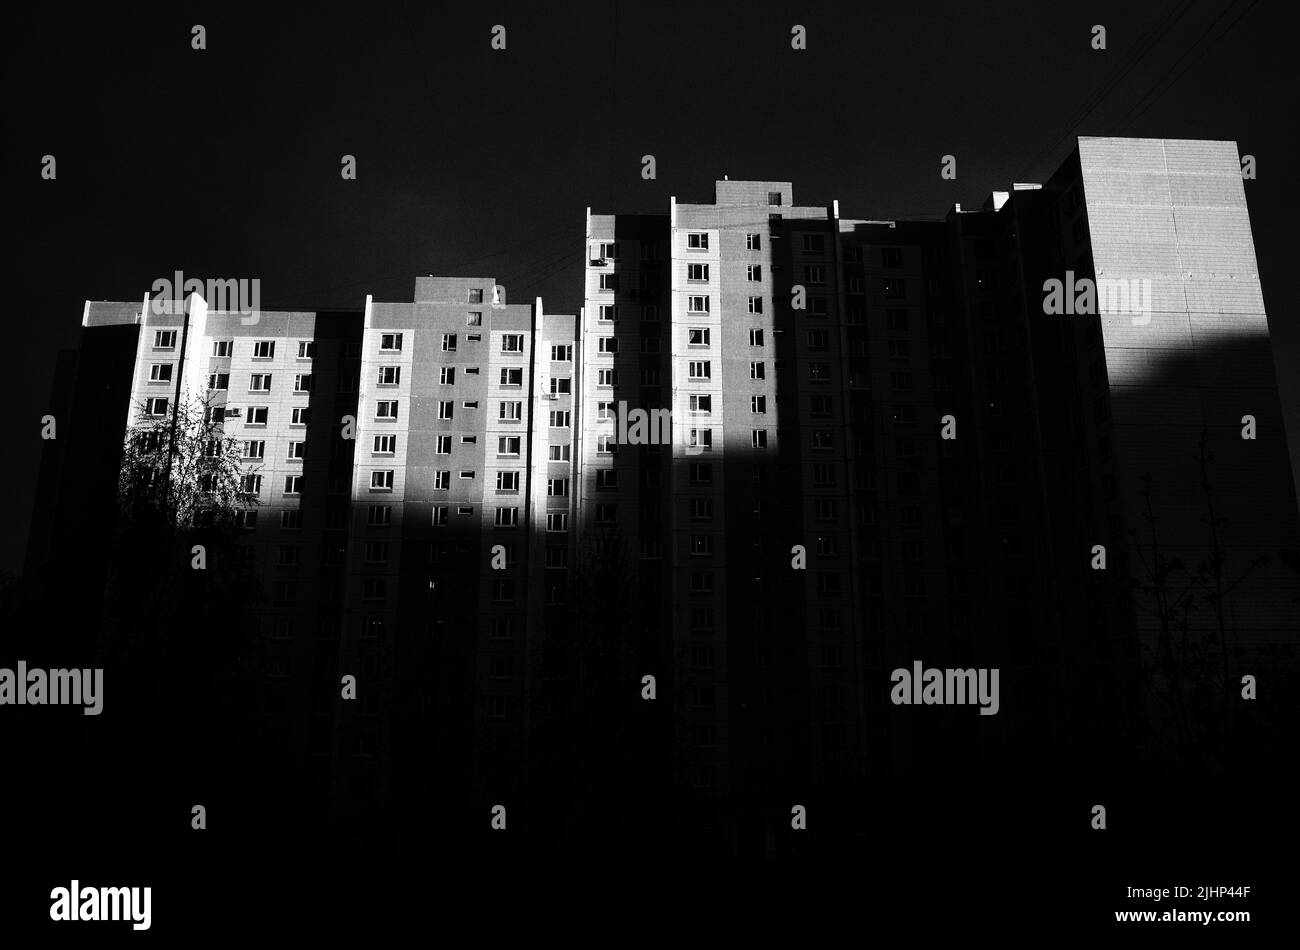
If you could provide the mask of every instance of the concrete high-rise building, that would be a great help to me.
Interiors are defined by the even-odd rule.
[[[346,313],[266,313],[252,326],[191,299],[187,315],[156,316],[143,304],[89,304],[81,357],[65,361],[74,420],[103,392],[101,450],[139,410],[166,413],[180,385],[218,396],[226,432],[241,439],[261,504],[244,521],[264,583],[265,673],[285,685],[266,713],[298,723],[281,734],[360,831],[383,803],[475,806],[519,797],[569,767],[560,746],[575,727],[613,743],[597,726],[650,709],[634,735],[661,750],[668,783],[725,818],[738,851],[773,849],[794,801],[855,797],[892,775],[936,780],[974,769],[1022,773],[1027,748],[1045,771],[1128,744],[1139,696],[1152,723],[1215,704],[1236,676],[1286,665],[1295,638],[1294,576],[1279,553],[1297,549],[1297,515],[1236,148],[1230,143],[1085,138],[1057,174],[927,222],[841,217],[839,203],[796,204],[791,182],[718,180],[712,203],[669,202],[660,214],[586,213],[582,300],[577,315],[546,314],[541,302],[508,305],[493,278],[417,278],[413,299]],[[919,661],[931,667],[1001,669],[1000,714],[891,704],[891,671]],[[31,562],[37,566],[84,510],[34,524]],[[1161,656],[1175,641],[1196,644],[1200,663],[1170,690]],[[88,453],[84,426],[46,460],[51,480]],[[1195,610],[1167,611],[1173,574],[1196,592]],[[339,701],[343,675],[356,676],[356,701]],[[111,503],[93,486],[86,509]]]

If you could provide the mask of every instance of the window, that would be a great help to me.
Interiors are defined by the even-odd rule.
[[[468,290],[467,297],[467,302],[473,304],[481,304],[484,299],[484,292],[482,288],[472,288]]]
[[[908,316],[905,310],[890,309],[886,311],[886,328],[891,331],[906,331],[908,327]]]
[[[383,333],[380,338],[380,351],[399,351],[402,349],[403,335],[400,333]]]
[[[502,338],[501,353],[516,353],[523,352],[524,346],[524,336],[521,334],[505,334]]]
[[[599,257],[605,259],[615,260],[619,258],[618,245],[616,242],[601,242],[599,245]]]
[[[259,440],[247,440],[243,442],[242,448],[241,457],[245,459],[263,459],[265,455],[265,441]]]
[[[688,470],[689,485],[703,487],[712,485],[712,465],[709,463],[691,463]]]
[[[549,446],[548,457],[549,461],[569,461],[571,457],[571,446],[566,444],[564,445],[553,445]]]
[[[640,338],[640,352],[643,354],[660,354],[661,346],[660,338],[644,336]]]
[[[610,336],[608,337],[600,337],[598,340],[598,352],[601,354],[613,355],[618,353],[618,343],[617,338]]]
[[[476,444],[477,440],[477,436],[473,435],[462,435],[460,440],[462,444]]]
[[[707,250],[709,247],[709,237],[708,233],[702,232],[691,232],[687,234],[687,245],[688,249],[697,250]]]
[[[298,495],[301,493],[302,483],[304,476],[299,474],[285,476],[284,483],[284,495]]]
[[[450,470],[438,470],[434,472],[434,484],[433,486],[435,490],[450,490]]]
[[[466,313],[466,326],[473,327],[480,327],[482,324],[482,312],[478,311],[470,311]]]
[[[173,364],[168,363],[166,364],[153,364],[150,369],[150,381],[155,382],[168,382],[172,380]]]
[[[374,437],[373,446],[373,454],[382,455],[389,455],[395,453],[396,445],[396,435],[378,435]]]
[[[687,264],[687,277],[688,281],[701,282],[707,282],[709,279],[709,264]]]
[[[912,392],[912,378],[910,372],[890,372],[891,390],[897,392]]]
[[[391,419],[396,420],[398,417],[398,402],[394,400],[383,400],[377,402],[376,415],[376,419]]]
[[[756,429],[751,432],[752,438],[752,446],[755,448],[767,448],[767,431],[762,429]]]
[[[515,507],[497,507],[495,510],[495,516],[494,523],[496,527],[516,527],[518,523],[519,508]]]
[[[177,331],[173,330],[161,330],[155,332],[154,343],[154,349],[173,349],[176,345]]]
[[[759,380],[765,379],[765,363],[760,361],[751,361],[749,365],[750,369],[750,379]]]
[[[833,449],[833,433],[828,430],[819,430],[813,432],[811,446],[813,450],[823,451]]]
[[[394,470],[378,470],[371,472],[370,487],[370,491],[392,491],[394,480]]]
[[[370,505],[368,508],[367,523],[369,527],[388,527],[391,523],[391,517],[392,509],[390,505]]]
[[[768,192],[767,203],[770,206],[778,206],[782,205],[782,193],[778,191],[776,192]]]
[[[597,386],[602,387],[612,387],[617,385],[617,370],[611,369],[601,369],[597,371]]]
[[[435,454],[450,454],[452,446],[452,439],[450,435],[440,435],[436,437]]]
[[[706,534],[693,534],[689,536],[689,552],[692,557],[707,557],[712,556],[713,549],[712,542],[712,535]]]
[[[711,361],[688,361],[688,377],[693,380],[701,380],[711,378]]]
[[[825,362],[810,362],[808,365],[809,372],[808,377],[811,382],[830,382],[830,364]]]
[[[518,401],[503,401],[499,403],[499,419],[505,421],[520,421],[522,417],[522,402]]]
[[[308,444],[304,441],[289,441],[287,444],[287,450],[286,459],[290,461],[300,461],[306,458],[306,446]]]
[[[378,369],[378,377],[377,381],[378,385],[397,385],[400,381],[400,367],[396,366],[380,366]],[[445,377],[447,370],[445,367],[442,371]]]
[[[166,414],[168,406],[168,398],[152,397],[145,400],[145,414],[149,416],[161,416]]]
[[[907,360],[909,357],[909,345],[907,340],[888,340],[888,356],[890,360]]]
[[[248,494],[259,494],[262,482],[262,476],[259,474],[245,474],[240,477],[240,484],[241,492]]]
[[[807,331],[806,337],[807,341],[807,346],[809,350],[825,350],[829,349],[829,331],[822,329],[813,329]]]
[[[599,309],[598,318],[600,322],[612,323],[617,321],[617,305],[607,305],[600,305]]]
[[[864,285],[861,277],[849,277],[846,282],[847,284],[847,292],[850,294],[860,295],[864,293]]]
[[[599,469],[596,473],[596,486],[597,490],[615,490],[618,486],[618,471],[611,469]]]
[[[687,297],[687,310],[691,313],[708,313],[710,309],[709,304],[709,297],[706,295],[692,295]]]
[[[611,455],[615,454],[617,444],[613,435],[598,435],[597,440],[597,454],[602,455]]]
[[[227,340],[221,341],[214,341],[212,356],[216,357],[227,358],[232,355],[233,347],[233,341]]]
[[[547,491],[548,497],[567,497],[569,493],[569,486],[570,480],[566,478],[554,478],[547,481]]]
[[[253,359],[271,359],[274,357],[275,341],[254,341],[253,354]]]
[[[272,374],[251,374],[250,379],[249,391],[257,392],[266,392],[271,390]]]
[[[763,298],[760,296],[748,296],[748,312],[752,314],[763,314]]]
[[[521,452],[521,447],[522,439],[518,436],[498,437],[498,448],[497,452],[498,456],[519,456]]]
[[[264,426],[268,424],[269,407],[262,406],[248,407],[245,423],[250,426]]]
[[[746,233],[746,250],[761,250],[761,235],[757,233]]]
[[[567,531],[567,526],[568,512],[547,512],[547,532],[562,532]]]
[[[443,333],[441,340],[441,350],[447,352],[454,352],[457,348],[457,334],[451,334]]]
[[[595,505],[595,522],[599,524],[611,524],[617,522],[617,505],[605,503]]]
[[[603,273],[599,275],[599,289],[603,291],[609,291],[613,292],[618,290],[618,275],[610,273]]]
[[[571,415],[570,411],[551,411],[549,414],[549,428],[569,428],[571,424]]]
[[[903,298],[905,295],[905,284],[903,279],[899,278],[886,278],[884,281],[884,294],[886,298],[895,299]]]
[[[823,254],[825,249],[825,242],[824,235],[816,234],[804,234],[802,238],[803,252],[809,254]]]
[[[691,520],[702,521],[711,521],[713,516],[713,500],[708,498],[693,498],[690,502],[690,516]]]
[[[572,345],[551,345],[551,360],[557,362],[571,362],[573,357],[573,349]]]
[[[691,413],[702,414],[710,414],[712,405],[711,400],[711,395],[690,395],[689,400],[689,408]]]
[[[313,374],[295,374],[294,391],[299,393],[311,391]]]
[[[507,387],[515,387],[522,386],[523,382],[523,368],[502,368],[500,372],[499,381],[500,386]]]
[[[899,248],[884,248],[882,251],[882,263],[884,267],[895,268],[902,266],[902,250]]]
[[[747,265],[746,270],[746,279],[750,282],[758,282],[762,280],[762,265]]]
[[[689,430],[689,446],[704,451],[712,451],[712,429],[707,428],[703,429],[697,429],[693,428]]]
[[[314,357],[315,353],[315,342],[305,340],[298,342],[298,350],[297,359],[310,359]]]
[[[825,268],[820,265],[815,266],[805,266],[804,273],[805,283],[809,285],[823,285],[825,282]]]
[[[464,480],[472,480],[475,476],[475,472],[472,470],[460,470],[458,474],[458,478]]]
[[[709,328],[688,328],[688,339],[687,341],[689,346],[708,346],[710,342],[710,332]]]
[[[208,378],[208,388],[211,390],[227,390],[229,385],[229,373],[218,373],[216,374],[210,374]]]
[[[550,392],[555,395],[571,393],[571,379],[567,377],[552,377],[550,380]]]
[[[660,319],[660,309],[658,305],[643,305],[641,309],[641,321],[649,323],[657,323]]]
[[[449,506],[434,506],[432,509],[432,525],[437,526],[446,526],[449,522]]]
[[[439,401],[438,406],[438,419],[443,420],[449,420],[453,419],[454,405],[454,401]]]
[[[765,395],[756,395],[751,397],[751,412],[755,414],[765,414],[767,405]]]

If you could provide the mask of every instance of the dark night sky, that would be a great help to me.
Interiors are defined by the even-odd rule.
[[[663,211],[669,196],[708,202],[715,177],[788,179],[800,204],[839,200],[844,216],[941,218],[953,202],[981,203],[990,190],[1047,177],[1079,134],[1230,139],[1259,160],[1259,180],[1245,183],[1296,460],[1300,455],[1300,337],[1286,275],[1297,259],[1292,158],[1297,155],[1292,5],[1276,0],[1056,4],[606,3],[366,4],[270,13],[220,4],[175,4],[162,15],[119,5],[73,14],[48,3],[13,10],[7,66],[11,131],[8,208],[17,241],[12,317],[22,355],[2,377],[13,429],[2,489],[17,501],[7,525],[0,568],[19,570],[35,483],[40,417],[46,410],[56,350],[76,345],[84,298],[139,300],[155,280],[178,269],[193,277],[261,278],[264,308],[360,307],[367,292],[379,299],[409,299],[416,273],[495,275],[515,303],[543,294],[549,309],[574,311],[580,302],[583,210]],[[958,156],[958,181],[940,181],[939,160],[946,152]],[[339,161],[346,152],[357,156],[359,180],[342,181]],[[809,50],[790,50],[790,26],[807,26]],[[41,155],[58,157],[58,181],[40,180]],[[640,180],[641,155],[656,155],[658,181]],[[1091,26],[1107,26],[1108,50],[1089,49]],[[208,50],[190,50],[190,26],[207,27]],[[508,28],[507,51],[489,49],[491,26]]]

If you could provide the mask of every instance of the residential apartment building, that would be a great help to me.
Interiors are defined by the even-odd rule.
[[[789,824],[789,802],[853,800],[892,776],[937,783],[972,769],[1026,775],[1025,749],[1038,750],[1037,770],[1065,769],[1065,754],[1113,755],[1132,729],[1143,667],[1163,628],[1147,612],[1163,595],[1149,575],[1151,543],[1190,566],[1217,548],[1242,569],[1265,554],[1224,609],[1231,672],[1272,667],[1294,644],[1293,580],[1276,551],[1296,549],[1297,519],[1242,185],[1232,143],[1086,139],[1056,175],[927,222],[841,217],[839,203],[797,204],[791,182],[718,180],[712,203],[671,202],[658,214],[586,213],[582,304],[576,316],[547,314],[541,302],[510,304],[493,278],[418,277],[410,302],[367,301],[358,314],[264,313],[254,326],[191,301],[188,318],[128,304],[88,304],[84,353],[110,353],[90,375],[125,412],[165,412],[179,385],[213,394],[261,480],[245,532],[266,585],[266,674],[287,684],[267,715],[297,717],[283,742],[309,760],[348,828],[362,834],[387,810],[517,803],[553,779],[566,734],[649,708],[631,755],[664,764],[670,785],[718,819],[738,853],[770,853]],[[931,667],[1001,669],[1001,715],[891,704],[890,672],[918,660]],[[1045,282],[1082,277],[1151,281],[1150,313],[1049,312]],[[635,705],[593,705],[579,721],[559,716],[575,695],[605,691]],[[1196,454],[1203,431],[1214,455],[1207,495]],[[1217,613],[1202,608],[1191,628],[1218,637]],[[48,525],[33,535],[33,559],[54,546]],[[356,699],[339,699],[342,676],[355,676]],[[1253,416],[1257,438],[1242,440],[1243,415]],[[1207,537],[1207,504],[1222,519]]]

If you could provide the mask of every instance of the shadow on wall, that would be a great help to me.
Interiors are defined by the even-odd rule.
[[[1283,744],[1300,724],[1294,696],[1300,682],[1297,654],[1300,642],[1300,531],[1288,447],[1273,376],[1273,357],[1267,338],[1220,339],[1184,359],[1165,355],[1136,384],[1112,389],[1111,411],[1119,493],[1126,499],[1127,550],[1120,566],[1131,574],[1140,627],[1139,644],[1146,752],[1176,773],[1199,775],[1273,769]],[[1243,699],[1244,676],[1255,677],[1256,699]],[[1246,415],[1254,417],[1254,439],[1243,438]]]

